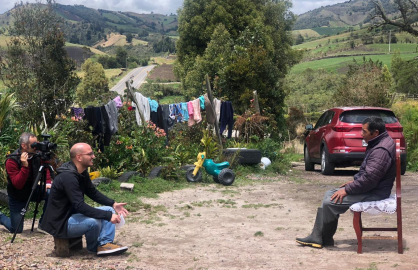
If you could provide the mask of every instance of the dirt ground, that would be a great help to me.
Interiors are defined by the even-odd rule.
[[[338,230],[335,236],[336,246],[328,248],[315,249],[298,245],[295,241],[295,237],[304,237],[310,234],[314,221],[317,208],[325,191],[351,179],[356,171],[352,169],[338,170],[335,176],[322,176],[318,170],[314,172],[305,172],[302,166],[296,166],[285,176],[263,177],[259,175],[248,175],[253,181],[252,185],[240,187],[225,187],[214,184],[161,194],[158,199],[147,199],[143,201],[153,206],[151,211],[142,210],[130,215],[125,225],[117,232],[116,241],[129,247],[128,252],[120,256],[100,258],[88,253],[85,248],[64,259],[55,257],[52,237],[37,233],[30,234],[28,229],[16,238],[15,243],[10,244],[11,234],[0,231],[0,269],[202,269],[333,269],[368,270],[397,269],[417,269],[418,231],[416,201],[418,174],[407,172],[402,181],[403,187],[402,201],[404,254],[397,254],[397,240],[363,240],[363,254],[357,254],[357,241],[352,225],[353,215],[349,212],[341,216]],[[395,215],[386,215],[377,217],[365,216],[363,222],[365,226],[374,226],[378,223],[395,224]],[[395,235],[395,232],[385,232],[379,235]],[[26,223],[24,228],[30,228],[30,224]],[[375,235],[373,231],[364,235]]]

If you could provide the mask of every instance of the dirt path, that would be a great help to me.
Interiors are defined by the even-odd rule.
[[[61,259],[54,257],[52,237],[36,233],[30,235],[27,231],[17,238],[16,244],[9,244],[11,235],[2,231],[0,235],[0,268],[23,269],[77,269],[81,268],[100,269],[326,269],[380,269],[417,269],[418,260],[417,255],[418,233],[416,201],[418,174],[408,173],[403,177],[404,255],[398,255],[396,240],[363,240],[363,254],[357,255],[357,243],[352,224],[352,214],[348,212],[341,216],[338,232],[335,236],[336,246],[331,248],[315,249],[300,246],[294,242],[295,237],[306,237],[311,231],[316,211],[326,190],[352,179],[355,170],[339,170],[335,176],[324,177],[318,172],[305,172],[302,167],[296,167],[286,176],[280,176],[263,179],[256,175],[248,176],[253,180],[253,185],[241,187],[223,187],[216,184],[161,194],[158,199],[147,199],[143,201],[153,206],[151,211],[142,210],[131,215],[122,229],[117,232],[116,240],[129,246],[129,251],[124,256],[101,258],[88,254],[85,250],[74,253],[70,259]],[[363,223],[370,226],[379,222],[394,224],[396,216],[388,216],[376,218],[366,216]],[[395,235],[392,231],[380,235]],[[24,224],[28,229],[31,224]]]

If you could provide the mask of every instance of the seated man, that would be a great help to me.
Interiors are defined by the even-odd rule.
[[[121,219],[120,215],[126,216],[129,212],[123,207],[127,203],[118,203],[110,199],[98,191],[93,185],[86,168],[93,166],[94,153],[90,145],[83,143],[77,143],[71,148],[70,153],[71,161],[63,164],[57,171],[58,175],[54,179],[46,212],[40,228],[58,238],[73,238],[85,235],[87,244],[88,251],[96,253],[101,256],[120,254],[126,251],[128,247],[114,244],[113,242],[115,235],[115,224],[120,223]],[[94,208],[85,203],[84,198],[84,194],[93,200],[105,206]]]
[[[23,230],[23,222],[19,228],[18,227],[22,216],[21,211],[26,205],[31,193],[34,180],[36,179],[42,161],[41,161],[40,157],[35,157],[32,155],[36,154],[36,150],[30,146],[37,141],[37,137],[31,133],[23,133],[19,140],[19,149],[15,150],[12,154],[7,157],[5,164],[8,182],[7,186],[10,214],[10,218],[0,212],[0,224],[4,225],[11,233],[21,233]],[[45,196],[45,202],[42,214],[39,223],[41,223],[48,199],[48,189]],[[47,171],[46,180],[47,187],[51,185],[51,180],[49,171]],[[32,201],[38,200],[39,196],[39,190],[38,188],[32,197]]]
[[[375,117],[370,117],[363,120],[362,133],[363,138],[368,145],[365,154],[365,158],[361,165],[359,172],[354,176],[354,180],[347,182],[336,189],[328,190],[325,195],[322,203],[322,207],[318,209],[315,223],[311,235],[305,238],[296,238],[297,243],[318,248],[334,245],[333,235],[335,234],[337,228],[339,215],[347,211],[352,204],[364,201],[372,201],[381,200],[389,197],[391,192],[396,175],[396,144],[386,131],[385,127],[385,123],[381,118]]]

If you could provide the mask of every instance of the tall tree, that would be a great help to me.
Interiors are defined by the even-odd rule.
[[[392,25],[397,27],[401,30],[412,34],[413,35],[418,36],[418,31],[413,27],[413,23],[417,22],[418,16],[418,1],[414,0],[393,0],[393,3],[399,11],[401,15],[398,20],[392,19],[387,15],[383,6],[380,0],[372,0],[375,7],[375,11],[372,15],[372,19],[374,19],[373,28],[382,26],[383,25]]]
[[[390,100],[387,95],[390,90],[392,82],[392,78],[386,65],[382,67],[381,63],[370,60],[359,64],[355,63],[349,66],[349,70],[341,86],[334,94],[334,99],[337,106],[367,106],[388,107],[390,103]]]
[[[105,94],[109,92],[108,80],[105,74],[103,67],[100,63],[94,62],[89,58],[82,66],[82,70],[84,71],[84,76],[81,84],[77,90],[77,99],[83,104],[97,100],[102,101],[107,99],[105,98],[100,98]]]
[[[46,122],[51,126],[54,122],[55,116],[65,112],[72,103],[75,95],[75,89],[80,80],[75,73],[75,64],[68,56],[64,48],[65,44],[64,36],[61,27],[62,21],[53,10],[53,0],[47,0],[47,5],[23,3],[17,3],[12,13],[14,21],[9,30],[12,38],[7,44],[7,51],[4,59],[0,59],[0,75],[6,86],[14,93],[19,105],[17,112],[22,121],[38,122],[43,119],[41,113],[45,113]]]
[[[293,39],[290,33],[295,17],[289,10],[292,4],[288,1],[276,0],[185,0],[182,7],[179,11],[179,31],[180,37],[176,45],[178,59],[175,65],[175,71],[182,81],[183,90],[187,96],[192,97],[202,93],[205,73],[209,74],[215,95],[226,97],[234,103],[234,107],[238,113],[242,113],[250,104],[253,89],[258,91],[260,107],[268,113],[275,115],[278,121],[282,121],[284,94],[283,88],[280,82],[285,76],[290,68],[299,60],[299,52],[292,50]]]

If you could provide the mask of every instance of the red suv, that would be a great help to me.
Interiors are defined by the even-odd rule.
[[[322,114],[315,126],[311,125],[306,125],[307,134],[305,140],[304,151],[305,171],[313,171],[315,164],[321,164],[321,174],[328,175],[334,174],[334,167],[346,167],[361,164],[365,156],[366,145],[361,135],[362,123],[365,118],[372,116],[376,116],[381,118],[385,121],[388,134],[394,139],[400,139],[401,153],[401,173],[404,174],[406,170],[406,145],[403,133],[403,128],[394,114],[390,109],[375,107],[337,107],[329,110]]]

